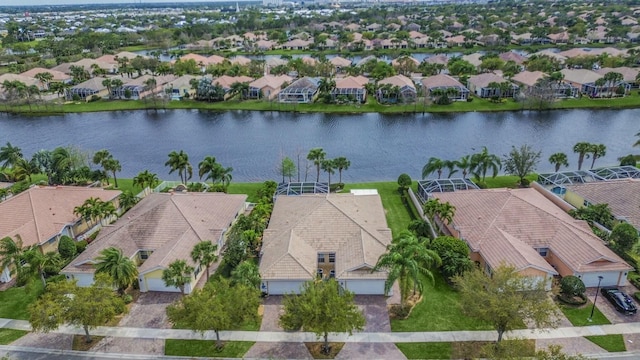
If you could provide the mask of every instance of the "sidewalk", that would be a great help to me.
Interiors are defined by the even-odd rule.
[[[445,331],[443,332],[390,332],[356,333],[350,336],[345,333],[331,335],[331,341],[359,343],[431,342],[484,341],[496,341],[498,332],[492,331]],[[565,327],[553,329],[543,329],[533,330],[525,329],[512,331],[505,334],[505,338],[549,339],[562,338],[572,338],[596,335],[619,334],[640,334],[640,322],[608,325],[600,325],[581,327]],[[208,331],[201,335],[190,330],[174,329],[159,329],[124,327],[99,327],[91,331],[92,335],[119,337],[155,339],[197,339],[214,340],[216,334],[212,331]],[[306,342],[317,341],[317,337],[314,333],[304,332],[247,331],[220,331],[220,337],[225,340],[240,341],[275,342]],[[4,328],[31,331],[31,327],[28,321],[0,318],[0,328]],[[85,334],[80,327],[62,326],[54,333],[75,334]]]

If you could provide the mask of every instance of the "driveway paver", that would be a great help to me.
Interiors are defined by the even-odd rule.
[[[640,321],[640,312],[634,315],[625,315],[617,311],[613,305],[599,292],[596,303],[596,307],[607,317],[612,324],[637,322]],[[633,297],[633,293],[638,290],[632,286],[627,286],[625,287],[619,287],[620,290]],[[587,288],[586,294],[591,302],[593,303],[595,298],[596,288]],[[640,304],[634,299],[636,306],[640,308]]]
[[[391,332],[390,321],[387,306],[386,297],[380,296],[355,296],[355,302],[362,311],[366,321],[365,327],[363,332]]]
[[[282,304],[283,296],[274,296],[272,295],[263,299],[263,316],[260,331],[283,331],[283,329],[279,324],[279,317],[284,312]]]
[[[146,293],[141,293],[137,301],[131,308],[128,314],[120,321],[119,326],[130,327],[135,327],[154,328],[158,329],[165,328],[172,328],[166,315],[166,307],[181,297],[181,293],[159,292],[148,292]]]
[[[73,342],[73,335],[69,334],[53,333],[32,333],[27,334],[11,343],[11,345],[18,346],[24,346],[41,348],[63,350],[71,350]]]

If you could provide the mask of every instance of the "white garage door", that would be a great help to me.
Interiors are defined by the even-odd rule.
[[[344,287],[350,291],[356,294],[361,295],[384,295],[384,280],[344,280],[339,283],[344,283]]]
[[[599,286],[618,286],[624,285],[624,282],[618,284],[619,277],[622,281],[624,278],[624,273],[617,272],[611,272],[589,273],[583,274],[581,278],[584,283],[586,287],[596,287],[598,284],[598,276],[604,276]]]
[[[167,287],[162,279],[148,278],[146,280],[147,287],[147,291],[151,291],[172,292],[180,292],[179,288],[173,287]]]
[[[267,290],[268,294],[275,295],[281,295],[291,293],[300,293],[303,283],[302,281],[268,281],[267,286]]]

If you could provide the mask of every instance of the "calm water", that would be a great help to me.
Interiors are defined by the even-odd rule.
[[[122,164],[122,177],[132,177],[146,168],[164,179],[178,180],[177,174],[169,175],[164,164],[170,151],[183,149],[188,153],[196,174],[198,162],[208,155],[214,155],[224,166],[233,166],[233,181],[260,181],[279,178],[275,169],[283,153],[296,161],[297,153],[302,153],[302,174],[304,178],[304,158],[311,147],[324,147],[328,158],[346,156],[353,165],[342,175],[345,181],[395,180],[403,171],[418,179],[423,165],[433,156],[445,159],[457,159],[464,155],[479,151],[482,146],[487,146],[490,152],[500,155],[506,154],[513,145],[529,144],[543,152],[538,171],[551,171],[552,167],[547,160],[550,154],[561,151],[568,154],[571,168],[576,168],[577,156],[570,151],[577,141],[604,143],[607,147],[607,155],[596,162],[596,166],[616,164],[617,157],[640,151],[631,146],[636,140],[634,134],[640,130],[640,109],[595,111],[579,110],[540,112],[475,113],[434,115],[393,115],[371,114],[354,115],[306,114],[237,111],[231,112],[214,112],[187,110],[159,112],[132,111],[77,114],[47,117],[29,117],[0,115],[0,144],[11,143],[22,148],[27,156],[38,150],[73,144],[90,151],[108,148]],[[309,172],[309,180],[316,178],[312,168]],[[590,167],[590,160],[585,160],[585,165]]]

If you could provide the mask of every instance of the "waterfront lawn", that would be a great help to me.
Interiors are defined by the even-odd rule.
[[[7,345],[16,340],[20,338],[28,333],[28,331],[9,329],[0,329],[0,345]]]
[[[413,218],[413,210],[410,208],[411,204],[410,199],[407,205],[404,204],[400,195],[397,182],[372,182],[370,183],[362,183],[346,184],[342,191],[347,193],[352,189],[376,189],[380,195],[386,215],[388,225],[394,235],[396,235],[401,231],[407,229],[409,224]]]
[[[448,342],[434,342],[432,343],[397,343],[395,344],[402,353],[409,359],[451,359],[452,351],[452,343]]]
[[[118,178],[118,188],[114,188],[114,182],[112,177],[110,177],[109,180],[110,186],[109,186],[105,188],[112,189],[120,190],[123,192],[129,191],[135,195],[139,193],[143,190],[140,186],[136,185],[134,187],[133,183],[133,179],[127,178],[122,179]]]
[[[254,203],[258,201],[258,190],[262,187],[263,183],[262,182],[258,183],[235,183],[231,182],[227,189],[227,193],[232,194],[247,194],[248,196],[247,201],[250,202],[254,202]]]
[[[519,180],[518,176],[504,175],[493,177],[486,177],[485,182],[488,188],[517,188]],[[537,180],[538,174],[529,174],[526,178],[531,181]],[[475,178],[471,180],[475,182]]]
[[[13,287],[4,291],[0,291],[0,318],[6,318],[26,320],[30,317],[27,310],[28,305],[32,303],[43,292],[43,284],[39,281],[32,281],[28,286],[22,287]]]
[[[592,308],[592,304],[589,300],[586,304],[578,307],[571,306],[563,304],[558,304],[559,308],[568,319],[574,326],[582,326],[601,325],[610,324],[610,322],[605,315],[601,313],[599,309],[596,306],[593,317],[591,322],[588,321]]]
[[[493,328],[490,324],[484,323],[462,314],[460,303],[460,296],[451,286],[447,284],[440,272],[434,270],[434,285],[425,277],[421,275],[424,282],[423,300],[414,307],[409,318],[404,320],[395,319],[391,320],[391,329],[395,332],[434,331],[475,330],[492,330]]]
[[[215,340],[189,340],[167,339],[165,342],[165,355],[176,356],[201,357],[241,358],[254,344],[254,342],[246,341],[224,341],[224,347],[220,350],[215,349]]]
[[[624,337],[620,334],[611,334],[609,335],[589,336],[585,336],[585,338],[606,350],[609,352],[622,352],[627,350],[625,344]]]

